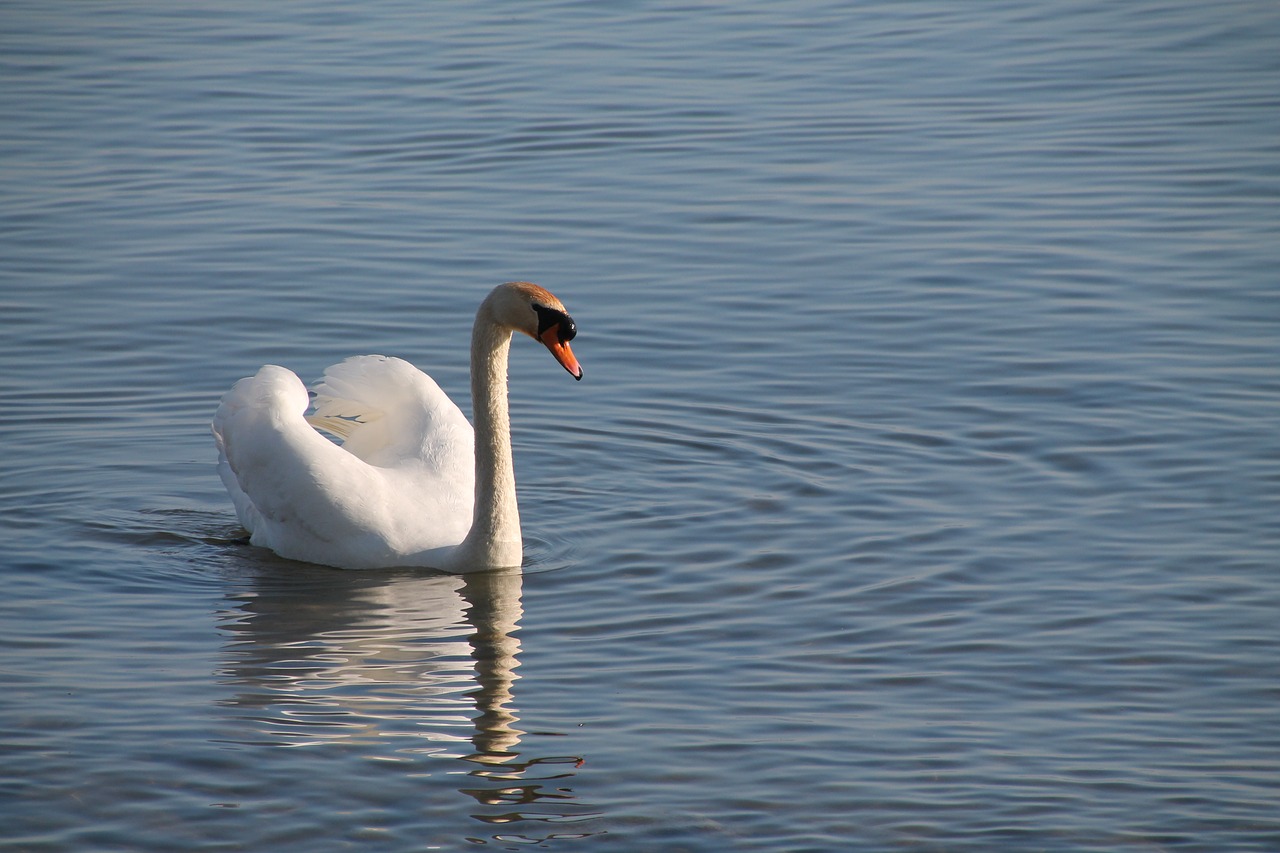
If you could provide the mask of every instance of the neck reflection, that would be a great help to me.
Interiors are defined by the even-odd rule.
[[[471,758],[486,763],[501,763],[517,758],[514,751],[524,732],[517,728],[518,717],[512,704],[520,644],[515,635],[523,611],[521,605],[522,577],[518,569],[471,574],[465,577],[459,593],[467,605],[466,614],[473,631],[469,638],[474,663],[476,687],[470,692],[477,714],[474,719],[475,731],[472,739],[475,751]]]

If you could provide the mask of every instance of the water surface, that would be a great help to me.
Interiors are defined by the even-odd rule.
[[[0,523],[1,839],[12,850],[983,850],[1272,850],[1280,848],[1280,578],[1280,290],[1280,13],[1265,3],[837,3],[438,5],[232,2],[213,7],[8,3],[0,14]],[[517,474],[527,546],[524,572],[457,578],[422,572],[346,572],[303,566],[246,546],[216,475],[208,422],[223,390],[267,361],[287,365],[309,382],[343,356],[377,351],[419,363],[468,411],[466,345],[475,304],[494,283],[522,277],[551,287],[576,316],[586,381],[575,384],[535,346],[517,341],[511,367]]]

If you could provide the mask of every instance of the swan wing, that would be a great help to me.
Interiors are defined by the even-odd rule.
[[[377,466],[424,465],[449,483],[471,479],[474,463],[473,430],[461,411],[430,376],[400,358],[371,355],[349,358],[326,369],[323,379],[315,386],[314,413],[307,418],[311,424],[343,438],[346,451]]]
[[[464,483],[457,483],[460,450],[471,446],[470,426],[463,432],[442,405],[435,406],[436,422],[446,423],[445,434],[432,437],[402,433],[408,423],[404,399],[422,390],[419,379],[407,393],[377,382],[391,378],[372,362],[355,371],[336,370],[343,396],[329,395],[346,415],[323,415],[350,419],[354,425],[346,442],[369,445],[365,456],[395,463],[380,466],[324,438],[307,421],[308,393],[294,373],[272,364],[238,383],[225,395],[212,424],[220,455],[219,470],[243,525],[251,534],[251,541],[294,559],[352,568],[416,564],[428,553],[460,543],[470,526],[472,469],[461,465]],[[341,385],[343,375],[353,382],[362,371],[377,391],[360,394]],[[436,459],[409,458],[406,447],[434,447]],[[389,372],[404,375],[403,361]],[[356,441],[370,425],[376,428]],[[447,456],[443,469],[434,464]]]

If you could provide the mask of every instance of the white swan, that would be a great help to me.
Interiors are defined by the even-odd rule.
[[[427,566],[450,571],[520,565],[522,546],[511,451],[507,391],[507,359],[514,330],[538,339],[577,380],[583,372],[569,346],[577,328],[559,300],[545,289],[527,282],[511,282],[494,288],[477,310],[471,341],[471,385],[476,429],[431,378],[402,359],[359,355],[329,368],[315,389],[314,414],[305,415],[310,401],[305,387],[293,372],[271,364],[235,384],[222,400],[211,426],[219,452],[219,472],[251,541],[288,558],[344,568]],[[341,447],[318,433],[317,427],[345,439]]]

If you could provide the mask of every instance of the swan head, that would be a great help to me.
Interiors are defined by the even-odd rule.
[[[530,336],[544,345],[558,362],[577,380],[581,380],[583,372],[569,345],[576,334],[576,325],[558,298],[544,288],[529,282],[509,282],[496,287],[482,305],[482,312],[487,306],[493,322]]]

